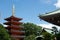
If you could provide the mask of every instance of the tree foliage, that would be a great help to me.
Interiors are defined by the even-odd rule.
[[[51,34],[47,32],[45,32],[42,34],[44,38],[43,40],[51,40]]]
[[[25,32],[25,37],[26,35],[25,40],[35,40],[35,37],[41,34],[40,33],[40,32],[42,28],[41,27],[36,25],[37,24],[29,23],[24,23],[23,25],[25,29],[24,28]]]
[[[0,24],[0,40],[11,40],[8,33],[7,34],[7,30],[3,27],[4,26]]]
[[[35,34],[33,35],[38,35],[40,32],[41,31],[41,27],[36,25],[37,24],[29,23],[24,23],[23,25],[25,29],[24,28],[25,31],[25,35],[27,36],[32,35]]]
[[[60,40],[60,31],[57,35],[56,33],[56,36],[57,40]]]
[[[24,40],[37,40],[35,39],[36,35],[28,35],[30,36],[26,36]]]
[[[41,34],[42,27],[41,26],[37,26],[36,24],[33,24],[33,23],[25,23],[23,25],[24,26],[24,30],[25,30],[25,35],[26,36],[24,40],[37,40],[35,39],[36,36],[40,36],[40,35],[43,35],[43,39],[42,40],[54,40],[55,35],[57,38],[60,39],[60,33],[58,33],[58,31],[56,27],[52,27],[54,35],[47,32],[46,31],[42,32],[42,34]],[[58,34],[57,33],[58,33]]]

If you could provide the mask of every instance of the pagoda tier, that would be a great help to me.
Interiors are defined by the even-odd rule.
[[[25,28],[23,26],[19,26],[14,25],[10,26],[9,26],[5,28],[9,30],[11,28],[17,30],[21,30]]]
[[[22,20],[22,18],[18,18],[13,16],[10,17],[5,19],[5,20],[9,21],[13,20],[17,21]]]
[[[9,25],[13,24],[14,25],[18,25],[23,24],[21,22],[13,21],[8,21],[10,22],[6,22],[3,24]]]
[[[11,35],[11,37],[15,38],[17,40],[24,40],[22,39],[26,36],[21,36],[17,35],[19,36],[15,35]]]
[[[20,35],[24,35],[25,33],[25,31],[13,30],[10,31],[11,34],[14,34],[17,35],[15,34]]]
[[[5,19],[5,20],[9,21],[4,23],[4,24],[8,25],[6,28],[11,36],[13,38],[17,40],[23,40],[24,38],[25,31],[23,31],[24,27],[23,26],[19,26],[23,23],[18,21],[23,19],[22,18],[18,18],[13,16],[10,17]]]

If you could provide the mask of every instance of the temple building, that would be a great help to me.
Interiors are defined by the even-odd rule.
[[[39,18],[44,20],[45,21],[46,21],[55,25],[60,26],[60,9],[58,9],[56,10],[51,12],[41,15],[39,15]],[[60,40],[60,38],[55,36],[54,40],[55,39],[56,40]],[[56,34],[55,33],[55,35],[56,35]]]
[[[56,10],[42,15],[39,15],[39,18],[44,20],[45,21],[46,21],[55,25],[60,26],[60,9],[58,9]]]
[[[22,18],[18,18],[14,16],[14,10],[15,10],[13,5],[12,12],[12,16],[9,17],[4,20],[8,21],[3,24],[7,25],[6,29],[7,29],[12,38],[16,40],[24,40],[25,35],[24,37],[25,31],[23,30],[24,28],[25,27],[21,26],[22,22],[18,22],[22,20]]]

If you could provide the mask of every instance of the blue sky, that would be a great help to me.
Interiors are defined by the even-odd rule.
[[[20,17],[23,18],[22,22],[31,22],[37,24],[48,24],[46,22],[42,21],[40,21],[39,16],[38,18],[39,14],[41,14],[53,11],[54,10],[59,9],[57,8],[56,7],[58,0],[0,0],[0,15],[1,13],[0,22],[2,23],[6,22],[4,19],[11,16],[12,14],[12,6],[14,3],[15,7],[15,15],[16,17]],[[55,4],[55,5],[54,6],[54,4]],[[57,7],[58,7],[58,6],[57,5]]]

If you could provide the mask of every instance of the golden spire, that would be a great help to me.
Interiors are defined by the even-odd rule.
[[[14,16],[15,12],[15,6],[13,4],[12,9],[12,16]]]

